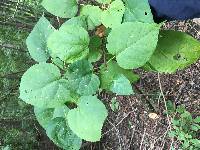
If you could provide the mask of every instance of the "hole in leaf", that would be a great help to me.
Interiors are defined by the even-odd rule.
[[[176,60],[180,60],[181,59],[181,55],[179,54],[177,54],[173,56],[173,59]]]
[[[73,102],[66,102],[65,105],[70,109],[72,109],[77,108],[77,104]]]
[[[145,11],[145,15],[148,15],[147,11],[146,13]]]
[[[186,61],[188,61],[188,59],[184,57],[183,59]]]

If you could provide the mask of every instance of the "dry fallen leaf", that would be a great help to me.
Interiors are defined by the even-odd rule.
[[[104,37],[106,28],[104,28],[106,27],[102,25],[98,27],[95,33],[95,35],[99,36],[100,38]]]
[[[154,119],[154,120],[159,118],[159,116],[155,113],[149,113],[148,117],[149,115],[149,118]]]

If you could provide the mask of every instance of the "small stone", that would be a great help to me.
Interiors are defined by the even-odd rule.
[[[154,119],[154,120],[160,118],[158,117],[160,116],[155,113],[149,113],[148,117],[149,115],[149,118]]]

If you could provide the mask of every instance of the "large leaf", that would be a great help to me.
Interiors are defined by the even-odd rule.
[[[130,81],[130,83],[136,82],[139,78],[139,76],[133,73],[132,70],[126,70],[120,67],[119,66],[116,62],[112,61],[111,61],[106,65],[102,65],[100,71],[101,88],[104,89],[112,91],[112,87],[114,83],[114,80],[118,78],[122,75]]]
[[[128,95],[133,94],[133,90],[129,80],[123,75],[122,74],[118,76],[113,82],[111,89],[112,92],[117,94],[118,95]]]
[[[127,22],[113,29],[110,33],[107,40],[108,41],[107,48],[109,52],[110,53],[117,56],[116,57],[117,61],[120,67],[127,69],[133,69],[138,68],[142,66],[149,60],[155,49],[157,44],[159,31],[159,25],[152,23],[153,24],[148,23],[134,22]]]
[[[81,146],[82,140],[73,133],[69,127],[66,120],[67,115],[69,110],[66,106],[63,106],[61,107],[44,109],[45,108],[37,108],[39,107],[34,108],[34,111],[37,119],[40,124],[46,131],[47,135],[55,144],[64,149],[69,150],[79,150]]]
[[[43,16],[42,16],[37,23],[30,34],[29,35],[26,41],[27,46],[30,54],[32,58],[36,61],[41,62],[46,62],[50,55],[49,56],[49,51],[47,47],[47,39],[51,33],[55,30],[54,28],[47,19]]]
[[[77,14],[78,10],[78,8],[77,1],[75,0],[43,0],[41,4],[42,4],[42,5],[47,11],[56,16],[64,18],[69,18],[73,17]]]
[[[150,6],[149,5],[148,0],[122,0],[125,2],[125,6],[124,21],[127,22],[132,22],[136,21],[148,23],[154,23],[153,16],[151,12]]]
[[[95,94],[99,87],[100,83],[98,76],[97,76],[94,74],[92,74],[92,67],[90,63],[86,60],[80,60],[82,61],[78,61],[70,65],[68,71],[65,76],[68,80],[68,84],[71,91],[78,94],[79,95],[91,95]]]
[[[81,9],[80,14],[81,16],[85,16],[87,19],[88,30],[92,30],[96,28],[94,27],[101,25],[101,16],[102,10],[97,6],[88,5],[84,5]]]
[[[27,103],[39,107],[43,107],[54,108],[54,107],[63,105],[66,101],[71,101],[70,92],[67,88],[67,80],[63,79],[61,79],[61,75],[58,68],[55,65],[46,63],[42,63],[35,65],[30,68],[26,71],[22,77],[20,85],[20,98]]]
[[[66,24],[62,26],[61,26],[59,30],[54,31],[50,36],[47,43],[48,46],[51,50],[52,51],[51,55],[54,57],[58,57],[62,60],[68,63],[72,63],[78,60],[80,60],[88,55],[89,51],[88,45],[90,40],[87,31],[83,28],[77,25],[70,25]]]
[[[66,21],[62,26],[67,25],[77,25],[84,28],[86,31],[88,27],[87,28],[87,23],[86,19],[88,19],[84,16],[76,16],[78,17],[74,17]]]
[[[122,1],[120,0],[116,0],[114,1],[109,5],[108,9],[102,12],[101,19],[102,24],[106,27],[112,28],[121,24],[123,15],[125,10],[125,7]]]
[[[178,70],[183,69],[196,62],[200,57],[200,42],[185,33],[183,33],[175,31],[161,31],[160,34],[158,44],[156,50],[147,64],[150,67],[155,70],[159,72],[170,73],[176,72]]]
[[[81,138],[87,141],[93,141],[91,142],[99,141],[101,137],[101,130],[104,122],[107,116],[107,111],[103,103],[99,100],[98,100],[96,96],[85,96],[81,97],[78,104],[78,108],[73,109],[69,111],[67,118],[68,118],[68,123],[73,132]]]

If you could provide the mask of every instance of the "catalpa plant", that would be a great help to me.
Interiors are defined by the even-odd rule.
[[[200,56],[200,43],[185,33],[173,31],[160,31],[161,24],[155,23],[147,0],[117,0],[113,1],[109,0],[98,0],[91,2],[93,4],[80,4],[75,0],[43,0],[42,5],[49,13],[61,18],[72,18],[67,20],[56,30],[44,16],[41,17],[28,37],[26,43],[30,54],[33,59],[38,62],[27,70],[22,77],[20,85],[20,98],[27,103],[33,105],[36,117],[41,126],[45,129],[48,136],[55,144],[64,149],[69,150],[76,150],[81,148],[82,140],[95,142],[100,140],[102,127],[108,113],[106,108],[96,94],[102,89],[120,95],[129,95],[134,94],[131,84],[138,80],[139,76],[133,73],[132,70],[137,68],[164,73],[171,73],[184,68],[197,61]]]

